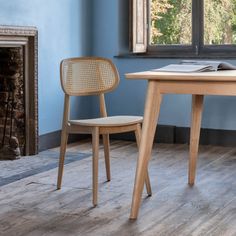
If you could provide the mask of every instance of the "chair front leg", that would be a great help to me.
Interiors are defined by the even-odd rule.
[[[97,206],[98,186],[98,167],[99,149],[99,128],[97,127],[95,127],[92,132],[92,140],[93,158],[93,205],[96,206]]]
[[[147,168],[145,179],[145,183],[148,196],[151,196],[152,194],[151,186],[150,181],[148,170]],[[139,148],[141,140],[141,126],[142,125],[138,124],[136,129],[135,132],[136,140],[138,148]]]
[[[65,129],[62,130],[61,138],[60,155],[59,165],[58,174],[57,185],[57,189],[60,189],[61,187],[63,173],[64,165],[65,154],[67,145],[68,135]]]
[[[110,181],[111,179],[110,164],[110,147],[109,136],[108,134],[104,134],[103,137],[104,152],[105,162],[106,171],[107,181]]]

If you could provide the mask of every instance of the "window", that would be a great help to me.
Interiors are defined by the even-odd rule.
[[[133,53],[147,53],[161,56],[188,57],[236,57],[236,0],[132,0],[131,6],[132,48]]]

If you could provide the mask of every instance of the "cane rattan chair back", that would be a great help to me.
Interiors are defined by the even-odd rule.
[[[71,96],[76,96],[97,95],[111,91],[116,88],[119,83],[119,75],[115,66],[109,59],[93,57],[84,57],[82,58],[76,58],[66,59],[61,62],[61,81],[62,87],[65,93]]]

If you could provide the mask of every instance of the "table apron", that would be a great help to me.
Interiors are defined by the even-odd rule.
[[[160,93],[165,94],[186,94],[207,95],[221,95],[232,96],[236,96],[236,82],[215,82],[205,81],[207,82],[195,81],[156,81],[158,84],[158,89]]]

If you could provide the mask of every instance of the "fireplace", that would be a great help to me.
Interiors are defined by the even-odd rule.
[[[33,155],[38,153],[38,97],[37,74],[37,48],[37,29],[33,27],[20,27],[0,26],[0,159],[15,159],[22,155]]]

